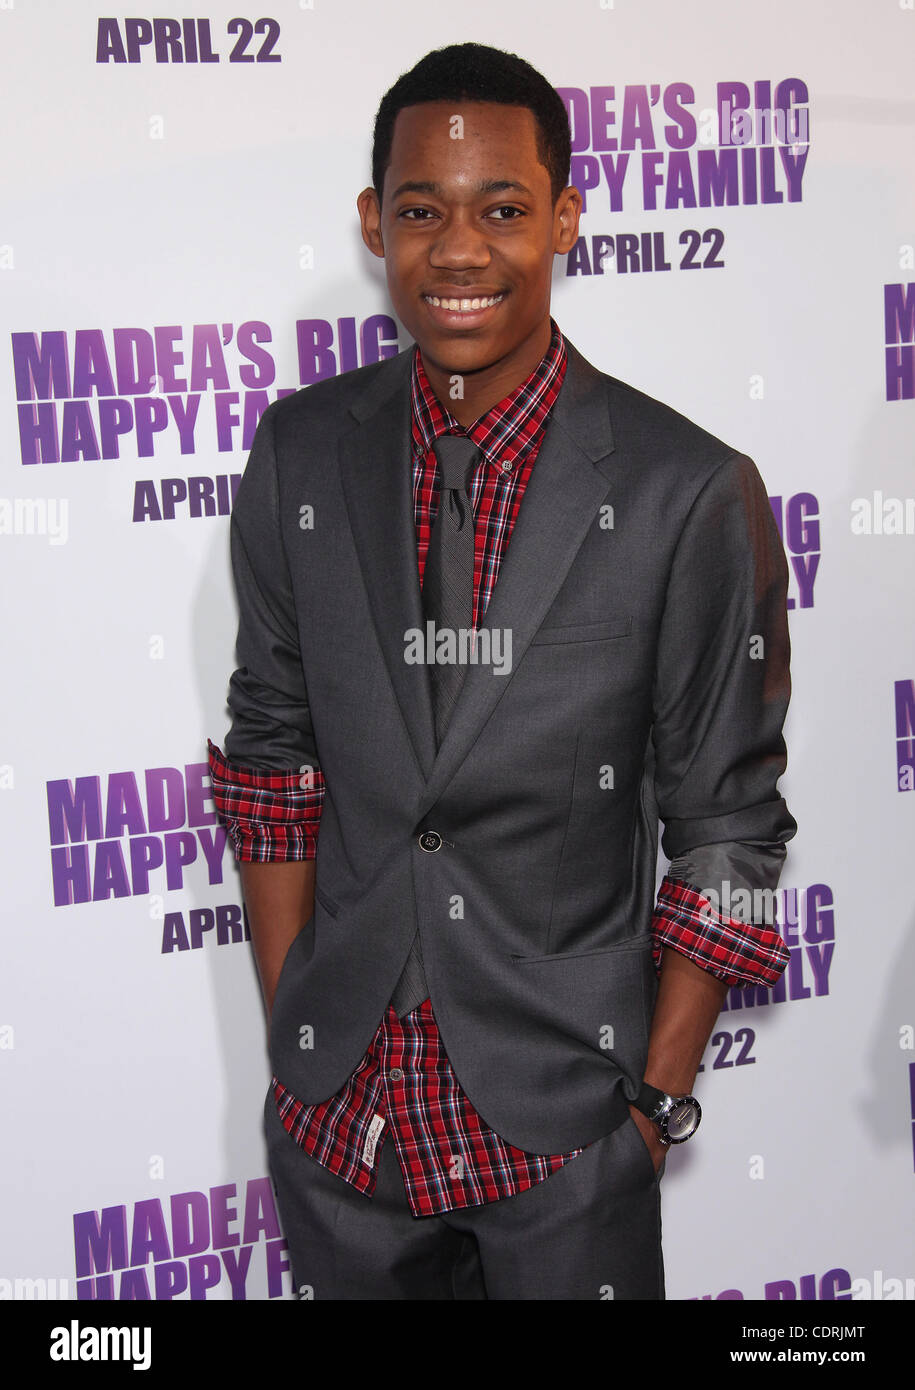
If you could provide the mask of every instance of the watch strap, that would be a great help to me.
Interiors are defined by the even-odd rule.
[[[650,1119],[670,1098],[667,1093],[643,1081],[638,1094],[632,1104]]]

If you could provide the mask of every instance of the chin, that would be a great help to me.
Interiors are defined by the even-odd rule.
[[[494,364],[511,351],[512,345],[506,345],[496,340],[489,340],[483,337],[475,338],[463,335],[426,335],[425,343],[418,339],[421,351],[443,369],[467,373],[481,370]]]

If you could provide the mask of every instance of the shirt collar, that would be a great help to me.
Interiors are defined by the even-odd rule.
[[[431,388],[423,366],[419,346],[415,349],[412,368],[412,428],[414,445],[422,455],[426,456],[437,438],[445,434],[465,434],[470,437],[490,463],[502,462],[507,449],[520,455],[537,439],[558,396],[567,365],[566,345],[557,324],[551,319],[551,339],[546,353],[529,377],[468,427],[462,426],[440,402]]]

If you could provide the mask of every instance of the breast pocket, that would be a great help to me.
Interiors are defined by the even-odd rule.
[[[531,639],[531,645],[552,645],[562,643],[591,642],[622,638],[630,636],[632,625],[632,616],[620,617],[610,620],[555,626],[542,626]]]

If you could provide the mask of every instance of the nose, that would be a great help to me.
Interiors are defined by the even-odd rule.
[[[439,234],[430,247],[430,265],[442,269],[482,269],[490,264],[491,253],[484,231],[470,214],[459,210],[450,214],[443,224]]]

